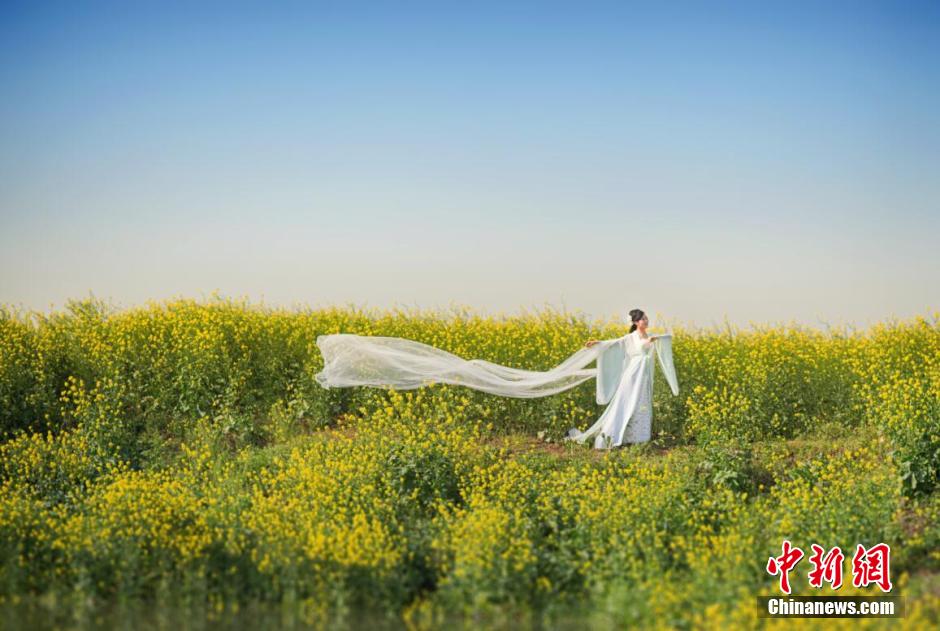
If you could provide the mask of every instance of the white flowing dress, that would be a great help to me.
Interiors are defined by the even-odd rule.
[[[555,367],[545,371],[535,371],[505,366],[480,359],[465,359],[439,348],[413,340],[395,337],[369,336],[341,333],[317,336],[317,342],[324,360],[324,369],[315,376],[323,388],[370,386],[409,390],[437,383],[454,384],[502,396],[529,398],[549,396],[575,387],[596,376],[596,404],[609,405],[597,422],[584,432],[570,429],[567,439],[583,442],[594,435],[596,448],[603,449],[627,443],[649,441],[651,428],[654,354],[674,396],[679,394],[679,388],[672,356],[672,334],[657,335],[654,341],[640,337],[638,330],[621,337],[581,348]],[[597,368],[587,368],[596,359]]]
[[[638,330],[617,339],[598,342],[602,345],[598,359],[598,403],[611,401],[603,414],[592,426],[583,432],[571,428],[567,439],[582,443],[593,436],[595,449],[605,449],[619,446],[623,444],[647,442],[651,437],[654,349],[655,345],[650,339],[641,337]]]

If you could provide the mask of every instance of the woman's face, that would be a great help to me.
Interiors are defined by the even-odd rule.
[[[641,331],[641,332],[645,332],[647,328],[648,324],[648,318],[645,314],[640,320],[636,321],[637,329]]]

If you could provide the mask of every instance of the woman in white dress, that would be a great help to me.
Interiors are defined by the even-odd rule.
[[[601,417],[588,429],[583,432],[571,428],[566,439],[582,443],[593,436],[595,449],[607,449],[624,444],[646,442],[651,439],[654,340],[659,336],[647,335],[648,318],[641,309],[630,310],[632,323],[630,333],[620,338],[599,342],[595,340],[589,341],[586,346],[601,345],[598,361],[598,403],[611,400]],[[608,369],[605,374],[602,364],[606,364]],[[611,356],[605,357],[607,350]]]
[[[613,340],[591,341],[555,367],[545,371],[535,371],[501,365],[480,359],[465,359],[441,349],[413,340],[396,337],[373,336],[339,333],[317,336],[317,343],[324,360],[323,370],[314,377],[323,388],[367,386],[410,390],[437,383],[459,385],[497,395],[519,398],[536,398],[560,393],[596,377],[596,402],[601,405],[610,404],[598,421],[584,432],[571,429],[567,438],[581,442],[595,435],[595,447],[602,449],[629,443],[650,440],[654,354],[674,395],[678,395],[678,384],[672,357],[671,334],[649,336],[646,332],[648,319],[640,309],[630,311],[633,324],[629,334]],[[587,368],[596,359],[597,368]]]

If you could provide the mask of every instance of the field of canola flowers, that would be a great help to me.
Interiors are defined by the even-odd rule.
[[[40,621],[64,628],[130,624],[135,628],[196,628],[209,625],[429,628],[445,625],[682,628],[873,627],[936,628],[940,615],[940,315],[882,324],[865,331],[822,331],[791,326],[673,331],[680,396],[673,398],[660,374],[655,381],[653,442],[605,453],[559,441],[569,427],[590,425],[603,408],[594,404],[594,381],[551,397],[518,401],[442,384],[407,392],[368,388],[323,390],[313,378],[323,365],[315,341],[319,334],[346,332],[416,339],[463,356],[537,370],[550,369],[592,338],[620,337],[627,326],[550,312],[495,318],[462,310],[446,313],[273,309],[214,296],[208,301],[177,300],[119,312],[95,299],[74,301],[51,315],[0,308],[0,625],[13,630]],[[778,582],[764,570],[769,557],[779,555],[783,538],[809,552],[811,542],[848,551],[882,542],[891,545],[891,580],[907,606],[903,619],[772,620],[757,618],[756,595],[780,595]],[[794,594],[880,595],[879,587],[853,588],[848,558],[841,590],[810,588],[804,564],[790,574]]]

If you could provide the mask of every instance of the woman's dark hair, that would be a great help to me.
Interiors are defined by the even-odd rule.
[[[639,309],[634,309],[629,312],[632,323],[631,327],[629,332],[631,333],[636,330],[637,327],[636,322],[642,319],[645,315],[643,311]]]

